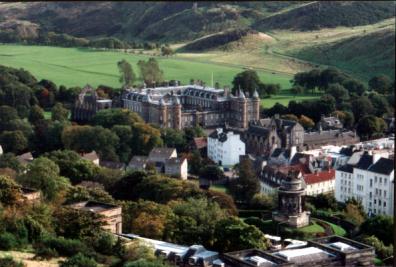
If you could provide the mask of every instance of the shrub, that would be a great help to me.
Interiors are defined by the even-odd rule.
[[[5,250],[10,250],[15,248],[18,247],[18,241],[16,237],[12,234],[8,232],[6,232],[1,234],[0,235],[0,249]]]
[[[3,257],[5,258],[0,258],[0,267],[24,267],[24,266],[21,262],[17,262],[11,257]]]
[[[62,237],[45,237],[40,243],[36,245],[37,250],[38,249],[42,246],[47,248],[54,249],[59,255],[68,257],[73,256],[80,252],[81,253],[85,255],[89,254],[90,252],[86,245],[79,240],[70,239],[66,239]]]
[[[55,249],[46,247],[44,246],[37,246],[35,250],[35,258],[37,258],[45,260],[50,260],[51,258],[58,257],[59,255],[57,251]]]
[[[78,253],[60,264],[60,267],[96,267],[97,265],[97,263],[92,259],[87,257],[80,253]]]
[[[159,260],[153,261],[149,261],[145,259],[140,259],[132,262],[128,262],[122,267],[165,267],[170,266],[163,263]]]

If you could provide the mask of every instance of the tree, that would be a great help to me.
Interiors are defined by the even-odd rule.
[[[96,267],[98,266],[96,262],[91,258],[89,258],[85,256],[81,253],[79,253],[75,255],[62,262],[61,261],[60,267]]]
[[[251,198],[257,193],[258,193],[260,189],[260,185],[258,180],[253,169],[251,161],[247,159],[243,159],[240,163],[237,170],[239,177],[235,179],[231,180],[229,189],[235,200],[242,202],[250,202]]]
[[[370,94],[369,98],[371,102],[374,109],[374,115],[378,116],[376,117],[381,117],[386,114],[389,113],[390,113],[390,107],[386,98],[386,97],[383,96],[378,94]]]
[[[392,217],[388,216],[380,215],[378,215],[373,217],[369,218],[361,225],[360,230],[363,233],[367,235],[373,235],[384,242],[385,245],[389,245],[394,243],[394,220]]]
[[[314,205],[316,209],[330,209],[334,211],[336,211],[338,208],[337,201],[333,195],[329,194],[318,194],[318,195],[309,199],[309,203],[313,204]]]
[[[301,115],[298,121],[305,129],[310,129],[314,127],[315,125],[314,121],[310,118],[306,116],[302,115]]]
[[[111,128],[116,125],[124,125],[131,126],[135,124],[136,123],[143,123],[144,121],[138,114],[127,109],[115,108],[111,109],[106,109],[98,111],[93,118],[93,124],[96,125],[101,126],[105,128]]]
[[[217,181],[222,179],[225,177],[223,171],[216,165],[207,165],[203,167],[200,172],[200,178],[206,179],[212,181]]]
[[[53,121],[64,121],[68,120],[69,112],[69,110],[63,107],[64,106],[60,103],[56,103],[52,109],[52,113],[51,118]]]
[[[373,106],[371,102],[366,96],[363,96],[356,99],[351,102],[352,107],[352,111],[356,120],[358,120],[367,115],[373,114],[374,110]]]
[[[260,87],[261,82],[258,76],[256,71],[252,70],[246,70],[242,72],[237,74],[234,78],[232,82],[233,85],[232,89],[232,93],[235,95],[238,91],[240,89],[249,93],[250,96],[252,96],[254,91],[259,89]]]
[[[67,207],[61,207],[56,209],[54,213],[55,226],[56,226],[55,230],[57,234],[66,238],[77,239],[83,241],[94,239],[99,236],[102,231],[102,227],[104,224],[104,222],[100,220],[103,216],[96,213],[91,212]]]
[[[184,132],[175,129],[169,128],[164,128],[162,129],[161,130],[161,137],[164,143],[167,147],[176,148],[178,152],[186,151],[187,142],[185,137]]]
[[[199,152],[200,151],[194,150],[192,153],[191,157],[189,160],[190,172],[193,174],[199,174],[201,170],[202,166],[203,168],[202,158]]]
[[[344,215],[354,223],[359,226],[363,223],[367,216],[364,210],[362,203],[354,198],[350,198],[352,199],[348,199],[345,203],[346,205],[344,209]]]
[[[369,84],[370,90],[376,91],[381,94],[388,94],[392,89],[392,82],[387,75],[379,75],[379,76],[375,76],[369,80]]]
[[[161,53],[163,56],[167,56],[167,57],[174,54],[174,51],[168,46],[170,45],[164,45],[166,46],[162,46],[161,49]]]
[[[35,105],[30,108],[29,118],[29,122],[33,124],[35,124],[37,121],[45,119],[44,118],[44,113],[43,109],[39,106],[37,105]]]
[[[297,85],[293,86],[290,90],[291,92],[294,96],[294,97],[298,94],[302,94],[304,92],[304,88],[303,87],[299,85]]]
[[[353,128],[354,124],[354,117],[352,113],[347,111],[343,111],[337,110],[330,114],[333,116],[337,117],[343,123],[343,127],[348,129]]]
[[[372,115],[368,115],[363,117],[358,121],[357,128],[356,127],[357,132],[361,138],[365,139],[369,139],[375,137],[381,136],[386,129],[386,125],[383,119],[376,117]]]
[[[0,168],[9,168],[14,170],[17,172],[19,172],[22,168],[22,166],[14,154],[10,153],[5,153],[1,155],[0,156]]]
[[[221,220],[216,223],[215,232],[215,237],[214,248],[218,251],[222,252],[237,251],[245,249],[253,248],[266,250],[268,246],[268,242],[263,233],[255,226],[246,224],[240,219],[236,217],[229,217]]]
[[[341,85],[338,83],[334,83],[336,84],[330,84],[326,90],[326,93],[334,97],[336,101],[336,103],[340,103],[347,100],[349,97],[348,91]]]
[[[281,118],[285,120],[289,120],[293,121],[298,122],[298,120],[299,120],[297,116],[293,114],[284,114],[286,115],[281,115]]]
[[[135,123],[132,128],[134,134],[132,140],[131,146],[133,151],[135,155],[146,155],[155,147],[161,146],[163,144],[163,140],[161,138],[161,134],[159,130],[145,123]]]
[[[173,214],[171,208],[166,205],[160,204],[150,201],[139,200],[138,202],[126,202],[123,206],[123,227],[126,232],[132,232],[145,237],[150,238],[159,239],[163,239],[165,227],[168,222]]]
[[[10,178],[6,176],[0,175],[0,203],[4,205],[13,205],[17,203],[18,201],[22,199],[22,193],[20,187],[15,181]]]
[[[124,59],[120,61],[117,64],[120,74],[120,78],[119,80],[124,86],[128,88],[131,87],[136,80],[136,76],[133,70],[131,65]]]
[[[146,84],[151,85],[154,83],[159,83],[163,81],[164,79],[164,74],[162,70],[161,70],[157,61],[155,58],[150,58],[147,62],[142,60],[139,60],[137,64],[140,70],[140,73],[142,78]]]
[[[0,106],[0,132],[8,129],[9,125],[9,122],[16,119],[19,119],[18,113],[17,113],[16,109],[13,108],[9,106],[3,106]]]
[[[17,177],[17,181],[23,185],[28,187],[37,189],[41,190],[46,199],[50,200],[54,200],[58,193],[67,188],[69,184],[66,178],[59,176],[59,167],[52,161],[47,158],[43,157],[39,157],[32,162],[28,167],[27,172]]]
[[[359,96],[361,96],[367,89],[365,85],[361,82],[354,79],[347,79],[342,82],[343,87],[348,90],[349,93],[351,94],[355,94]]]
[[[19,131],[4,131],[0,136],[0,143],[3,145],[4,151],[13,153],[18,154],[26,149],[28,145],[28,141],[27,139],[22,132],[18,130]]]
[[[217,203],[204,198],[188,198],[187,201],[181,202],[175,202],[172,206],[172,210],[176,216],[172,217],[165,232],[166,239],[171,240],[175,242],[187,244],[202,244],[207,247],[211,247],[213,246],[215,230],[215,225],[217,221],[226,218],[227,215],[225,211],[221,209]]]

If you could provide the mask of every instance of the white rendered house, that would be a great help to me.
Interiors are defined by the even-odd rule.
[[[336,170],[336,177],[335,196],[337,201],[344,202],[353,197],[361,202],[366,212],[370,215],[384,215],[393,216],[394,206],[394,160],[377,155],[373,155],[363,154],[357,164],[349,164],[342,166]]]
[[[222,166],[229,167],[239,163],[239,156],[245,155],[245,143],[241,141],[240,134],[235,134],[231,131],[224,131],[220,128],[212,132],[208,137],[207,153],[208,157],[216,163]]]

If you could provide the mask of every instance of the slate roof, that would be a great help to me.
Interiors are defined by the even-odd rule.
[[[170,158],[173,153],[175,150],[175,148],[153,148],[149,154],[148,158],[149,158],[150,161],[150,158],[155,157],[160,157],[164,159],[164,160]]]
[[[32,152],[28,152],[21,155],[19,155],[18,154],[17,159],[22,165],[26,165],[32,161],[33,161],[34,158],[33,157],[31,153]]]
[[[309,162],[309,160],[310,156],[306,154],[298,152],[296,153],[295,154],[291,160],[290,165],[293,165],[302,163],[301,160],[305,158],[305,161],[308,162]]]
[[[276,148],[271,155],[271,157],[277,157],[282,153],[282,149],[280,148]]]
[[[367,170],[373,163],[373,156],[371,155],[366,154],[362,155],[360,159],[356,165],[355,168],[363,170]]]
[[[337,170],[344,172],[347,172],[352,174],[353,172],[353,170],[354,166],[349,164],[344,165],[340,166]]]
[[[389,175],[394,169],[394,161],[391,159],[384,158],[380,158],[379,160],[368,168],[369,171],[382,174]]]
[[[165,161],[165,165],[169,166],[173,165],[174,166],[179,166],[183,164],[186,159],[187,158],[182,157],[184,158],[172,158],[168,159]]]
[[[83,158],[87,160],[94,161],[99,159],[99,158],[96,152],[94,151],[93,151],[89,153],[85,153],[82,155],[82,159]]]

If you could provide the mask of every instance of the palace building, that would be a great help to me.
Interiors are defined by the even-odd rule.
[[[226,89],[218,89],[196,85],[187,85],[185,86],[175,86],[151,88],[145,88],[138,90],[127,90],[122,97],[123,107],[138,113],[147,123],[153,123],[165,127],[180,129],[187,127],[200,126],[206,128],[215,128],[221,126],[228,125],[232,127],[246,129],[250,121],[259,119],[260,100],[257,91],[250,97],[245,95],[243,91],[239,90],[237,95],[233,95]]]

